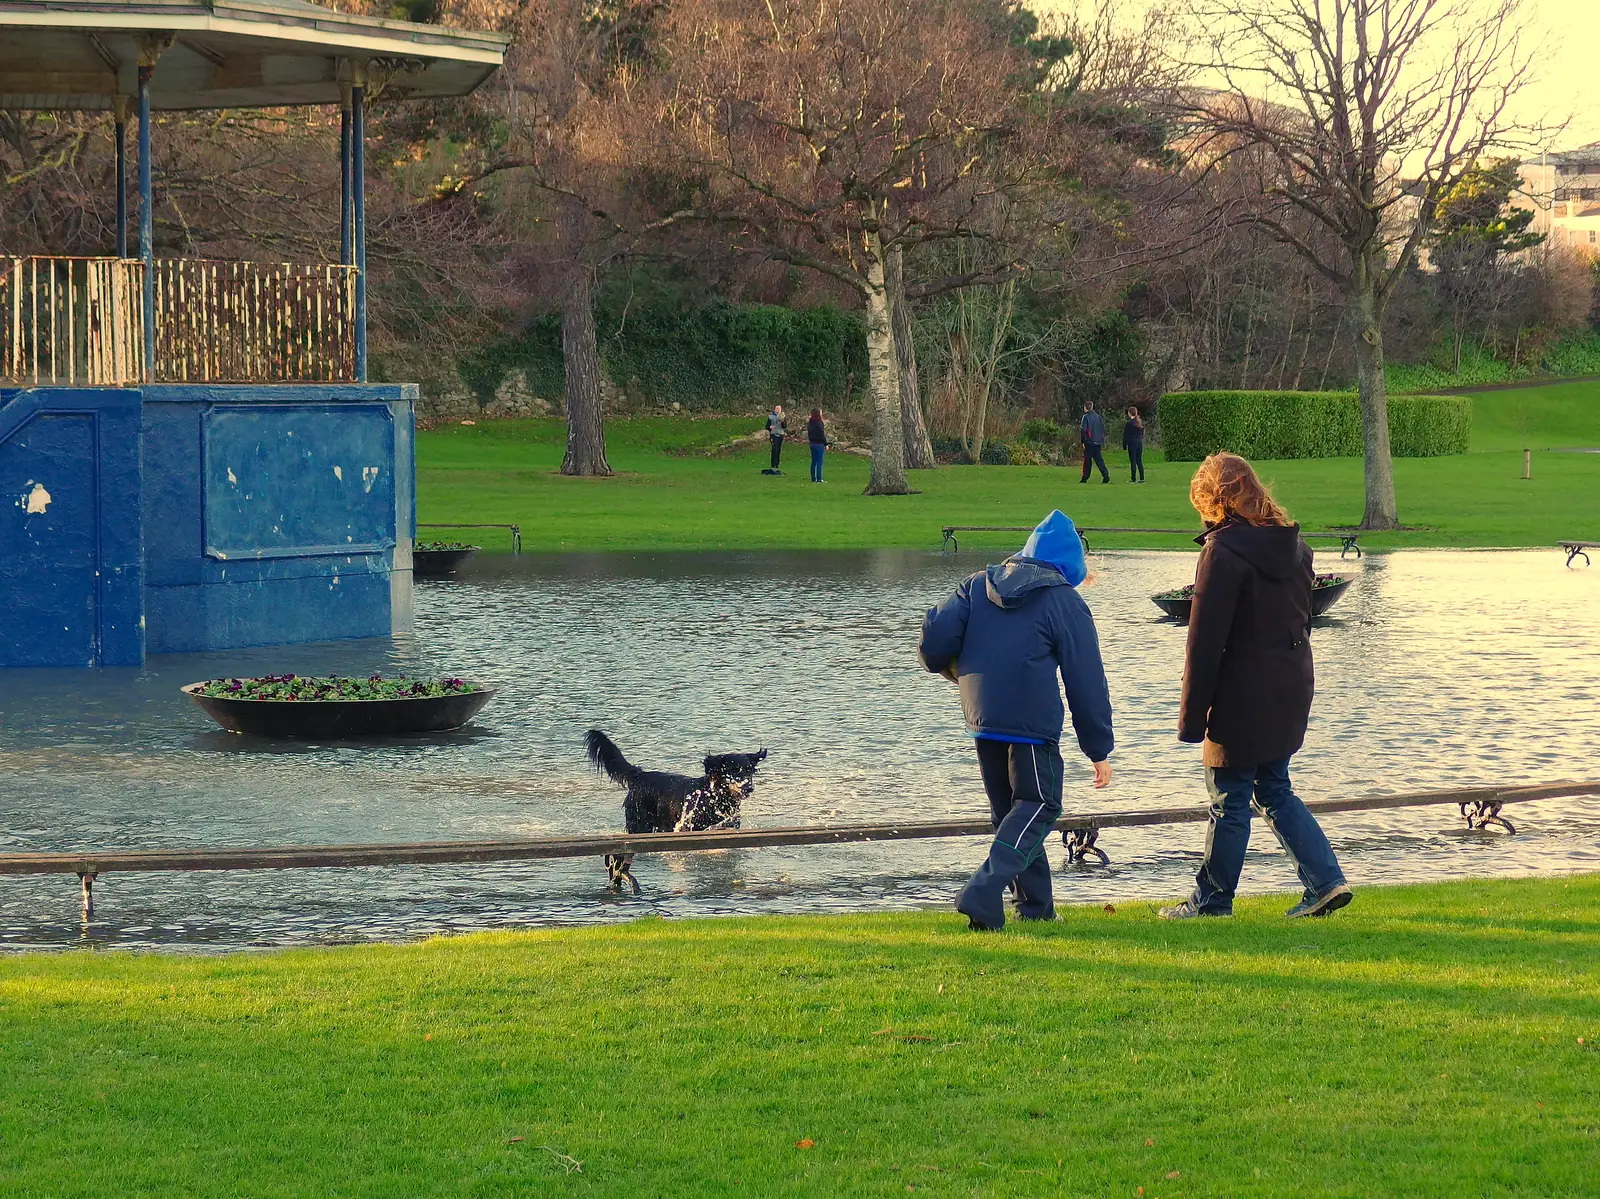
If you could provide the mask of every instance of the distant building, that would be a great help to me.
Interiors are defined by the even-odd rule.
[[[1522,164],[1523,194],[1513,199],[1519,206],[1532,207],[1537,214],[1530,229],[1547,234],[1547,244],[1575,249],[1600,258],[1600,141],[1570,150],[1549,152]]]

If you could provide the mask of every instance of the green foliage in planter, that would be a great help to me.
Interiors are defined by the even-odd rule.
[[[1358,456],[1363,452],[1359,398],[1353,393],[1206,391],[1168,394],[1159,400],[1158,416],[1163,432],[1165,455],[1169,461],[1196,461],[1217,450],[1227,450],[1252,459],[1278,459]],[[1392,396],[1388,399],[1391,451],[1396,457],[1425,457],[1466,452],[1473,404],[1469,398],[1453,396]]]
[[[318,677],[287,674],[250,678],[225,678],[209,680],[202,684],[199,694],[209,697],[274,702],[319,701],[384,700],[440,697],[483,691],[483,685],[458,678],[415,680],[402,676],[390,680],[376,675],[363,679],[332,676]]]
[[[421,553],[442,552],[455,552],[480,549],[482,547],[462,542],[434,541],[416,542],[413,548],[415,552]]]

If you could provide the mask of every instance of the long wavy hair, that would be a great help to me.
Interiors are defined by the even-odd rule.
[[[1246,460],[1232,453],[1220,452],[1208,456],[1197,469],[1190,483],[1190,502],[1207,526],[1218,525],[1231,518],[1242,520],[1253,525],[1289,526],[1293,523],[1283,508],[1277,503]]]

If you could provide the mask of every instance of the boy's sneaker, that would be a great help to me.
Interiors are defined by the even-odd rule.
[[[1159,909],[1158,916],[1165,920],[1177,920],[1195,918],[1227,918],[1233,915],[1232,911],[1205,911],[1199,908],[1191,897],[1179,904]]]
[[[1346,884],[1337,884],[1318,896],[1302,900],[1284,913],[1287,918],[1314,917],[1324,916],[1348,905],[1353,897],[1351,889]]]

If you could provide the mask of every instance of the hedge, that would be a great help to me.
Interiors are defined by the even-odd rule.
[[[1360,405],[1355,393],[1243,391],[1199,391],[1162,395],[1157,416],[1163,431],[1165,457],[1171,461],[1197,461],[1218,450],[1227,450],[1252,459],[1272,459],[1359,456],[1363,453]],[[1459,396],[1390,396],[1388,400],[1391,452],[1396,457],[1423,457],[1462,453],[1467,451],[1472,414],[1472,399]]]
[[[676,402],[690,412],[751,411],[777,401],[801,410],[819,402],[833,408],[863,393],[868,377],[864,327],[858,315],[827,305],[790,308],[761,304],[732,303],[699,289],[643,273],[606,280],[597,290],[593,305],[605,373],[635,402],[659,407]],[[544,313],[530,320],[520,333],[480,348],[457,363],[460,375],[483,403],[489,401],[510,369],[523,369],[534,393],[553,400],[560,395],[564,374],[560,314]]]

